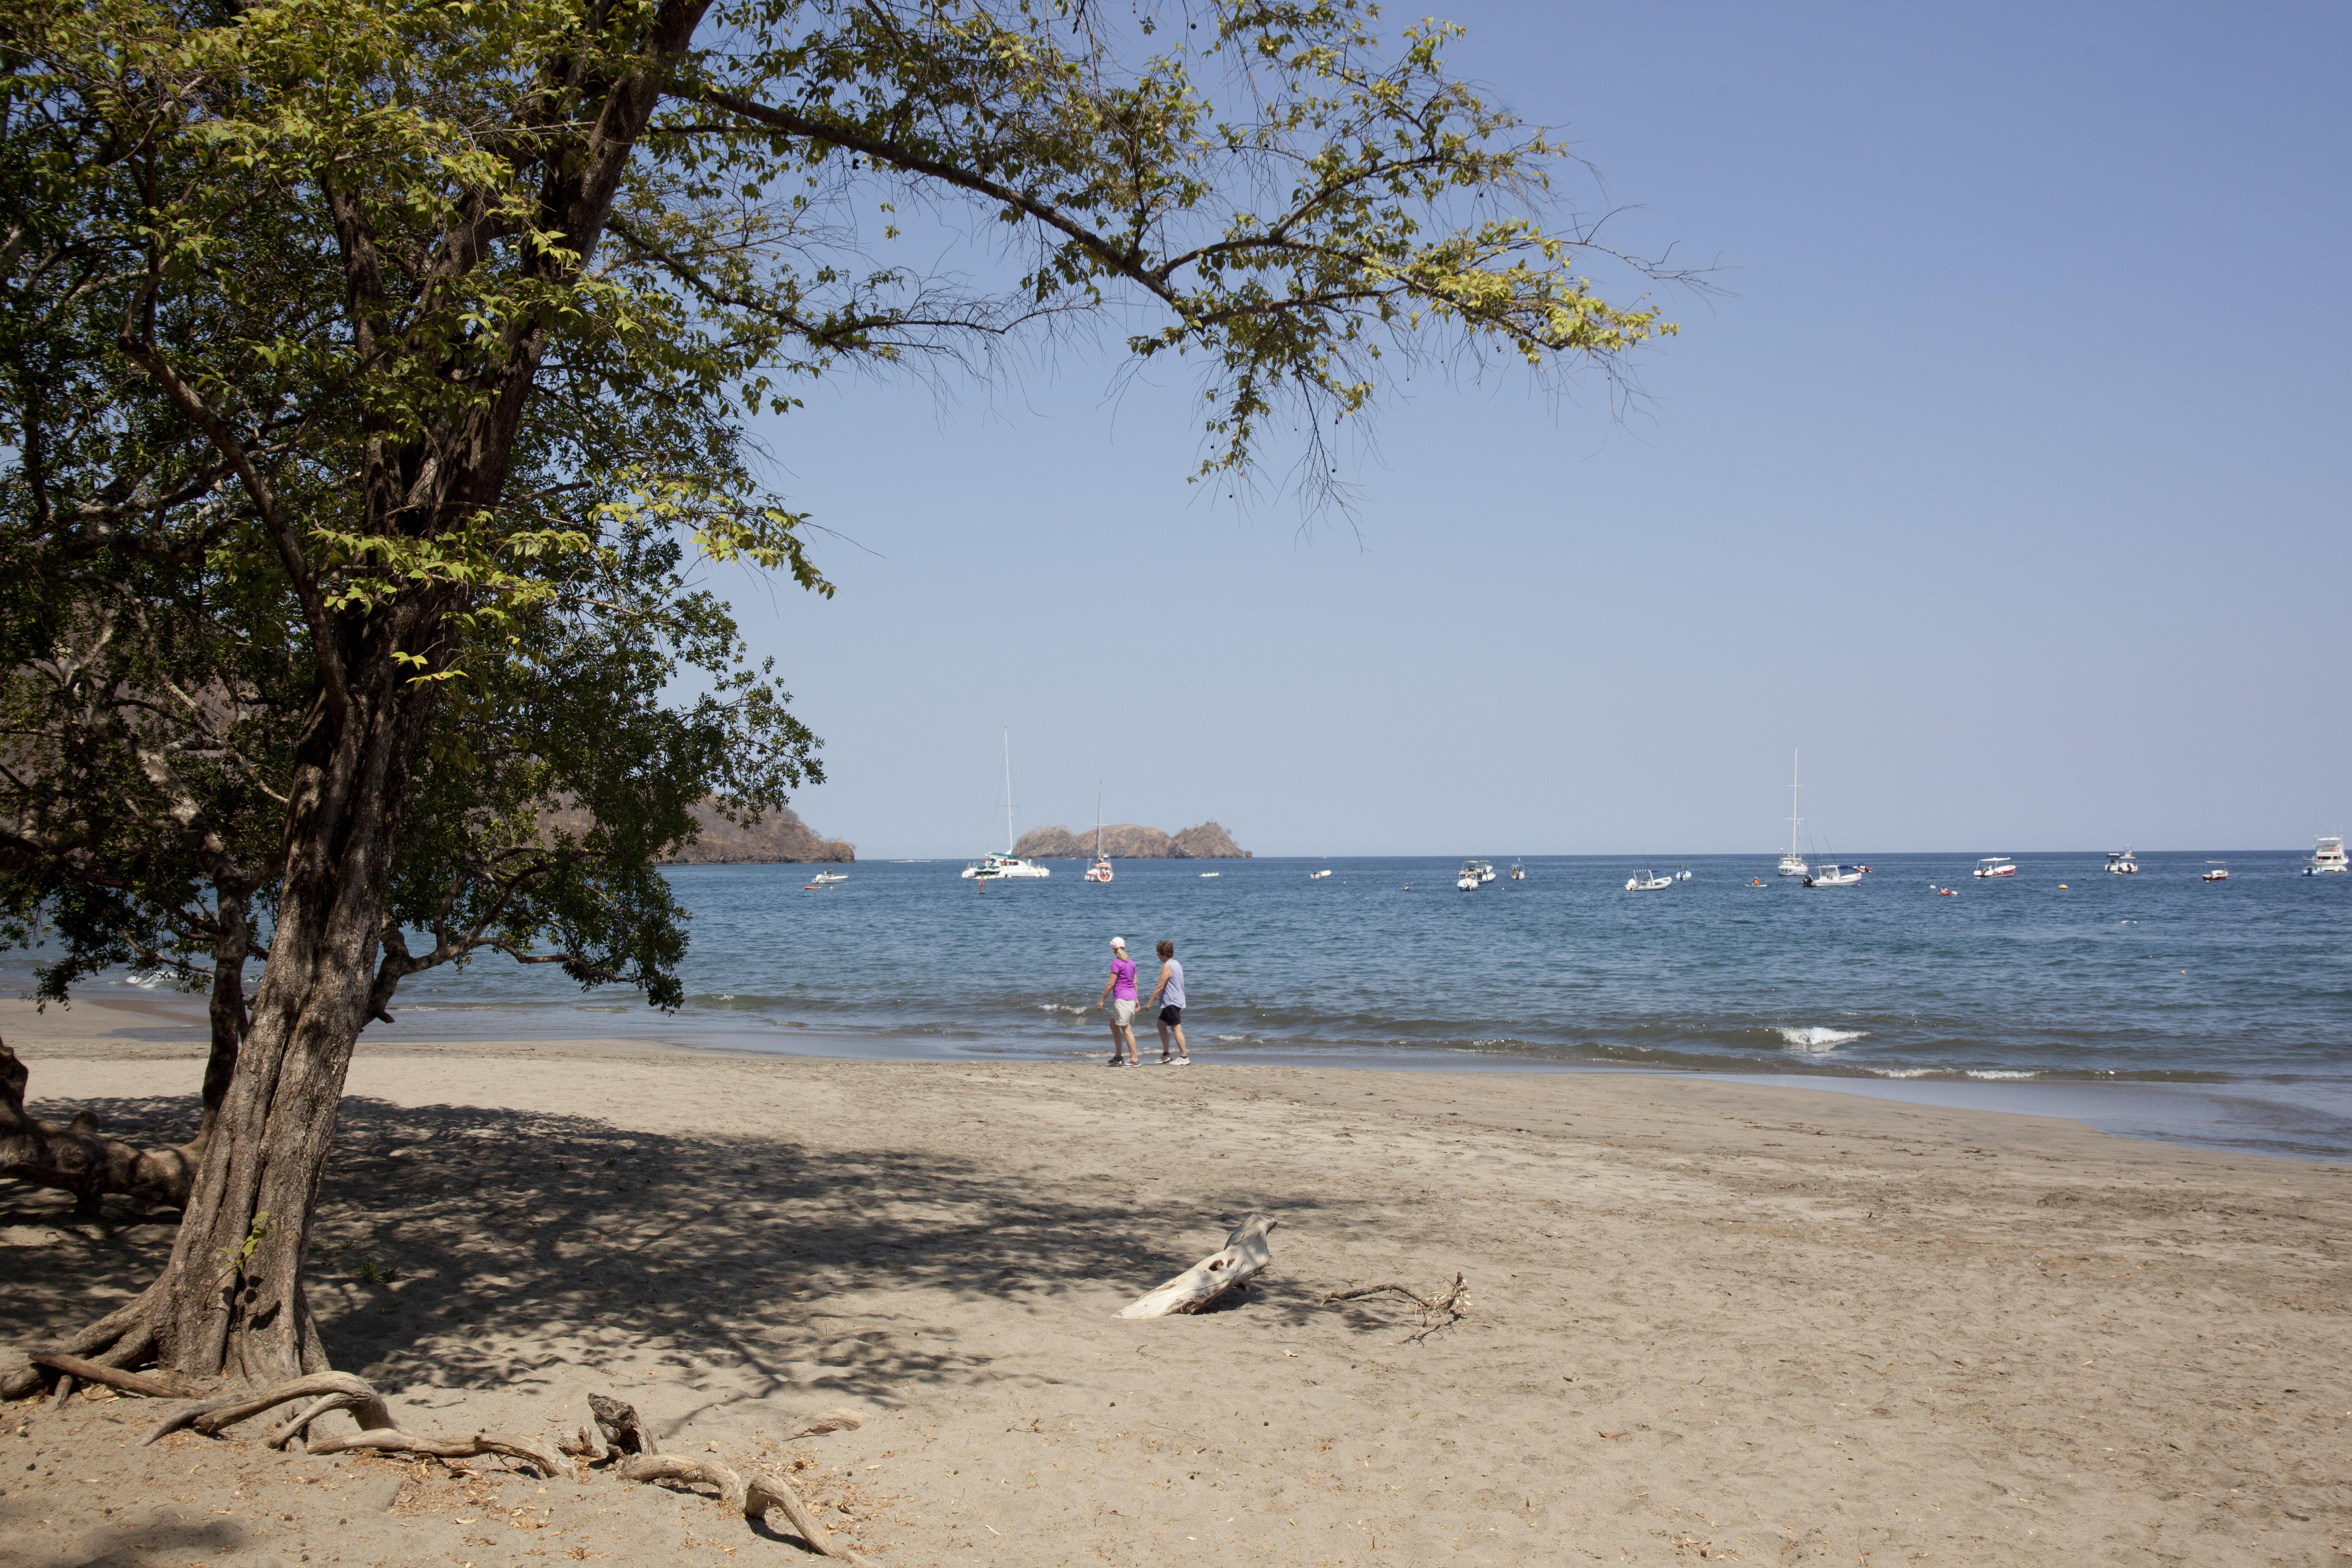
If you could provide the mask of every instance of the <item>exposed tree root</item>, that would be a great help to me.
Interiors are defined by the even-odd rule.
[[[832,1537],[787,1481],[771,1471],[754,1470],[748,1481],[731,1468],[712,1459],[656,1453],[632,1405],[593,1394],[589,1401],[602,1436],[619,1458],[612,1473],[625,1480],[649,1482],[674,1480],[716,1488],[726,1508],[740,1511],[749,1522],[758,1523],[772,1508],[782,1512],[797,1535],[819,1555],[856,1565],[863,1560]]]
[[[263,1390],[240,1390],[218,1394],[182,1407],[167,1415],[142,1440],[142,1446],[151,1445],[174,1431],[189,1426],[207,1436],[293,1400],[309,1398],[318,1402],[272,1442],[280,1444],[299,1427],[335,1405],[330,1400],[345,1399],[362,1430],[397,1429],[383,1399],[365,1381],[345,1373],[320,1373],[291,1380]]]
[[[1412,1302],[1421,1313],[1421,1328],[1397,1342],[1401,1344],[1420,1342],[1441,1328],[1448,1327],[1465,1317],[1470,1302],[1465,1277],[1458,1271],[1450,1289],[1435,1298],[1425,1297],[1400,1284],[1391,1283],[1326,1294],[1321,1304],[1359,1300],[1380,1294],[1392,1294]]]
[[[499,1437],[478,1433],[465,1439],[431,1438],[394,1428],[368,1430],[347,1436],[315,1438],[309,1441],[308,1451],[315,1457],[352,1451],[405,1453],[441,1458],[495,1456],[524,1460],[537,1467],[544,1477],[576,1478],[574,1468],[551,1447],[536,1440]]]
[[[78,1212],[95,1215],[103,1194],[119,1193],[160,1206],[184,1207],[193,1184],[200,1142],[164,1151],[143,1151],[100,1135],[94,1114],[82,1110],[65,1126],[36,1120],[24,1111],[24,1097],[29,1073],[9,1047],[0,1043],[0,1174],[76,1194]]]
[[[176,1373],[166,1371],[143,1373],[125,1371],[60,1352],[36,1352],[29,1357],[31,1363],[63,1374],[65,1380],[104,1384],[126,1393],[156,1398],[193,1398],[201,1396],[203,1390]]]
[[[149,1298],[144,1294],[68,1338],[30,1347],[22,1362],[0,1372],[0,1400],[21,1399],[38,1393],[54,1372],[46,1359],[60,1355],[87,1360],[100,1368],[125,1369],[148,1356],[155,1345],[154,1332],[146,1315]]]

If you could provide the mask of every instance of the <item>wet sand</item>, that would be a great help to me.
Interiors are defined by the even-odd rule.
[[[317,1231],[311,1294],[336,1363],[374,1380],[418,1430],[568,1432],[593,1390],[635,1401],[670,1448],[790,1465],[878,1563],[1679,1562],[2324,1563],[2352,1550],[2352,1297],[2344,1274],[2352,1170],[2126,1141],[2059,1121],[1666,1077],[884,1062],[693,1052],[610,1041],[407,1045],[372,1030],[357,1060]],[[123,1398],[0,1412],[0,1563],[520,1563],[534,1557],[721,1564],[796,1556],[702,1500],[593,1477],[572,1482],[268,1453],[252,1432],[130,1447],[155,1407]],[[68,1016],[0,1009],[43,1115],[91,1102],[117,1135],[175,1138],[191,1117],[201,1046],[168,1021],[83,1005]],[[145,1280],[169,1246],[169,1226],[122,1212],[78,1226],[63,1196],[0,1183],[0,1342],[78,1323]],[[1233,1310],[1153,1323],[1119,1321],[1118,1308],[1207,1252],[1252,1208],[1276,1215],[1273,1270]],[[1328,1291],[1394,1279],[1427,1292],[1463,1273],[1470,1314],[1420,1341],[1403,1303],[1322,1304]],[[787,1443],[814,1414],[856,1409],[859,1428]]]

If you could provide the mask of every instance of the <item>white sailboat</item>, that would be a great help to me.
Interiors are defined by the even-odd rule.
[[[966,879],[1043,879],[1051,876],[1050,869],[1034,862],[1018,858],[1012,852],[1016,840],[1014,835],[1014,810],[1011,775],[1008,730],[1004,733],[1004,765],[1008,847],[1003,854],[990,854],[967,866],[960,875]]]
[[[1098,794],[1096,856],[1093,863],[1083,876],[1090,883],[1108,884],[1114,879],[1113,867],[1102,850],[1101,788],[1098,783]]]
[[[1799,751],[1792,748],[1791,827],[1789,850],[1780,858],[1778,869],[1780,876],[1804,878],[1810,869],[1802,851],[1801,819],[1799,805]]]

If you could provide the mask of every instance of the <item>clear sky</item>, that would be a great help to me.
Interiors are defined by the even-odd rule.
[[[825,742],[830,781],[796,802],[808,821],[872,857],[968,856],[1002,844],[999,732],[1011,729],[1020,826],[1089,824],[1099,779],[1108,817],[1174,829],[1213,817],[1259,854],[1766,853],[1785,840],[1790,748],[1803,747],[1808,827],[1836,851],[2291,847],[2352,824],[2352,583],[2347,384],[2352,383],[2352,6],[1611,6],[1469,0],[1443,12],[1472,28],[1455,63],[1527,118],[1561,130],[1606,179],[1562,175],[1580,206],[1627,204],[1619,243],[1719,266],[1720,297],[1665,296],[1684,333],[1639,366],[1648,400],[1617,421],[1599,384],[1558,405],[1517,381],[1466,387],[1422,375],[1384,411],[1353,520],[1302,531],[1293,507],[1215,505],[1183,482],[1197,452],[1181,376],[1115,392],[1117,351],[1066,350],[1014,384],[935,389],[848,381],[764,430],[795,500],[847,539],[821,542],[835,600],[730,578],[739,609]]]

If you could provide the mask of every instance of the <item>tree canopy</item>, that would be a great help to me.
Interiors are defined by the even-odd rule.
[[[165,1279],[84,1347],[247,1376],[324,1364],[299,1291],[308,1211],[353,1037],[416,969],[490,951],[675,1002],[684,926],[656,864],[709,793],[755,811],[816,773],[815,742],[698,575],[707,563],[746,563],[831,592],[747,431],[817,376],[966,354],[1040,329],[1113,332],[1134,362],[1180,359],[1200,375],[1203,479],[1261,462],[1278,417],[1306,431],[1312,484],[1328,431],[1373,409],[1397,354],[1520,363],[1539,377],[1611,366],[1670,327],[1648,300],[1612,303],[1579,270],[1596,237],[1546,205],[1555,146],[1450,75],[1438,23],[1388,36],[1355,0],[1141,0],[1122,13],[1073,0],[0,0],[0,901],[68,937],[54,984],[126,953],[208,973],[233,1066]],[[963,255],[928,272],[889,260],[903,211],[965,234]],[[264,961],[248,1006],[241,978],[248,950]]]

